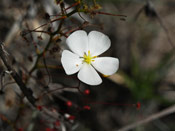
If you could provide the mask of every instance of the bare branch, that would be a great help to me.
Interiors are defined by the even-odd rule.
[[[35,101],[37,100],[33,97],[33,93],[31,89],[27,88],[23,81],[22,80],[22,79],[13,68],[9,65],[7,61],[5,52],[4,51],[3,45],[4,44],[0,43],[0,55],[1,59],[9,72],[11,72],[10,74],[13,78],[20,88],[24,95],[33,106],[35,106]]]
[[[171,106],[165,109],[164,110],[157,113],[153,114],[142,120],[140,120],[136,122],[129,125],[123,127],[117,130],[114,131],[128,131],[139,126],[146,124],[152,121],[160,118],[170,114],[175,113],[175,105],[174,105],[172,106]]]

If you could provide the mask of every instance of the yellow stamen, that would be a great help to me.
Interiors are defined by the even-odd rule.
[[[88,63],[86,64],[92,64],[90,63],[96,61],[93,59],[97,57],[98,56],[94,56],[92,57],[90,53],[90,49],[88,52],[88,55],[84,54],[83,59],[84,57],[84,62]]]
[[[105,77],[109,77],[109,75],[106,75],[102,74],[104,78]]]

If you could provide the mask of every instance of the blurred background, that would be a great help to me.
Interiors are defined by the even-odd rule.
[[[59,13],[62,12],[60,1],[48,0],[30,0],[26,1],[20,0],[0,0],[0,41],[3,42],[6,50],[9,54],[9,63],[20,75],[26,86],[32,89],[35,98],[39,98],[37,102],[37,108],[32,107],[26,99],[10,75],[3,73],[6,69],[2,63],[0,64],[1,78],[0,111],[0,131],[22,130],[31,131],[45,131],[43,130],[53,131],[116,131],[129,124],[141,121],[175,104],[175,56],[174,52],[175,44],[175,1],[171,0],[102,0],[93,1],[89,0],[84,0],[82,3],[90,9],[97,11],[127,16],[127,17],[98,14],[82,13],[79,16],[77,12],[64,20],[61,28],[62,32],[57,33],[46,52],[45,56],[39,60],[37,67],[30,73],[38,57],[37,52],[42,52],[47,45],[49,40],[49,34],[32,30],[46,23],[47,25],[37,29],[41,31],[54,32],[62,21],[50,22],[50,21],[57,18]],[[109,50],[102,55],[106,56],[110,56],[118,58],[120,62],[120,67],[117,73],[109,77],[103,77],[103,83],[98,86],[89,86],[80,82],[79,90],[77,90],[78,81],[76,74],[68,77],[61,66],[60,60],[61,52],[66,48],[65,43],[64,31],[70,31],[76,27],[88,31],[97,30],[102,32],[109,36],[112,44]],[[139,131],[175,131],[175,114],[167,113],[167,115],[136,126],[128,130]],[[76,1],[72,0],[63,1],[65,9],[71,7],[66,13],[70,13],[73,9],[77,8]],[[95,2],[96,8],[93,6]]]

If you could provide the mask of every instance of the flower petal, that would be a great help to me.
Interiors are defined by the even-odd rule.
[[[75,73],[79,71],[82,65],[82,61],[79,56],[67,50],[65,50],[62,52],[61,61],[62,65],[67,75],[70,75]]]
[[[68,46],[72,51],[80,56],[83,56],[86,51],[87,51],[88,43],[88,37],[86,32],[82,30],[79,30],[74,32],[67,38],[66,42]]]
[[[107,50],[108,50],[111,45],[111,41],[110,41],[109,37],[102,33],[97,31],[91,31],[88,35],[89,42],[88,47],[88,48],[90,51],[92,56],[97,56],[101,54]]]
[[[113,74],[118,70],[119,66],[119,60],[117,58],[109,57],[98,57],[100,58],[95,58],[93,62],[92,63],[92,64],[96,70],[105,75],[111,75]]]
[[[98,85],[102,83],[102,80],[98,74],[92,66],[86,63],[84,63],[78,74],[78,79],[87,84],[92,85]]]

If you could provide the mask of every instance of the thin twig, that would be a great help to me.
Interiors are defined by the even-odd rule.
[[[142,120],[140,120],[138,121],[123,127],[117,130],[114,131],[127,131],[133,129],[137,127],[148,123],[152,121],[160,118],[170,114],[175,113],[175,105],[173,105],[165,109],[164,110],[149,116],[146,118]]]
[[[29,74],[30,76],[33,72],[33,70],[34,72],[37,67],[40,59],[43,55],[44,54],[46,53],[50,46],[52,42],[52,37],[53,39],[54,35],[59,34],[64,21],[64,19],[59,19],[61,20],[60,23],[59,27],[58,28],[55,32],[51,33],[50,38],[46,46],[43,51],[39,54],[38,55],[33,67],[31,69],[29,72]],[[67,13],[67,17],[68,17],[72,15],[78,11],[76,10],[74,10],[68,14]],[[54,22],[56,20],[55,18]]]
[[[24,95],[33,106],[35,106],[35,101],[37,100],[33,97],[33,93],[31,89],[27,88],[23,81],[22,80],[22,79],[17,73],[8,63],[6,57],[7,57],[5,53],[4,48],[2,43],[0,43],[0,57],[7,69],[10,73],[10,74],[13,78],[17,84],[20,88]]]

